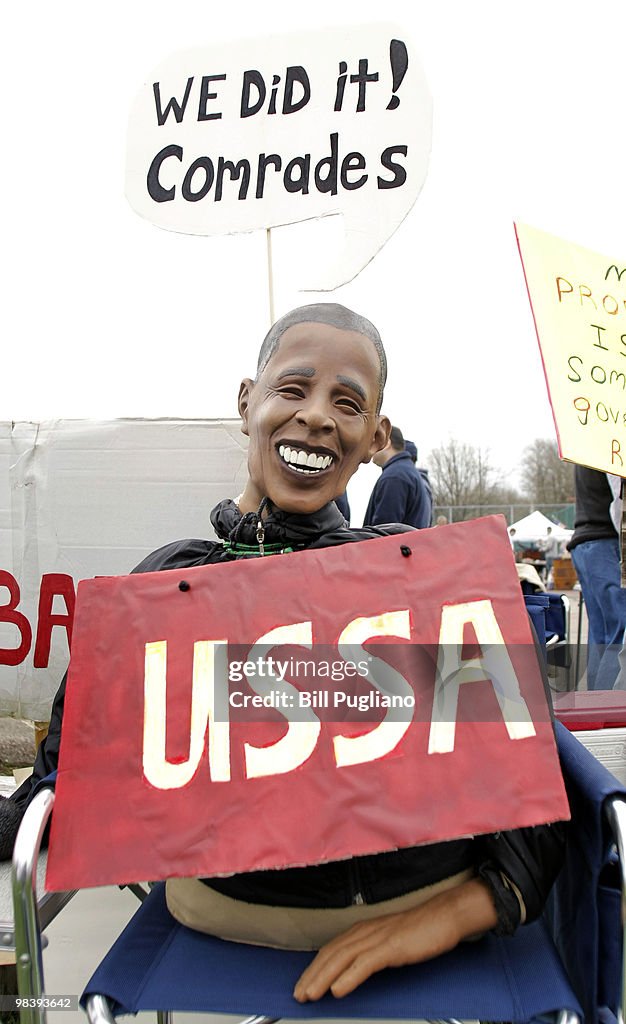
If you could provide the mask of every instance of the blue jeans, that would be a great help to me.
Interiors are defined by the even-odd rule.
[[[618,673],[618,654],[622,647],[626,622],[626,590],[620,587],[620,560],[618,539],[588,540],[576,546],[570,553],[581,585],[588,618],[588,665],[587,669],[588,689],[612,689]]]

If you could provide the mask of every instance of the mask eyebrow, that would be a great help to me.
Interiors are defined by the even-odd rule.
[[[337,381],[355,392],[364,402],[368,400],[365,391],[359,383],[353,379],[342,375],[337,375]]]
[[[301,376],[310,378],[314,376],[316,372],[314,368],[310,367],[293,367],[285,370],[280,373],[277,378],[277,382],[288,376]]]

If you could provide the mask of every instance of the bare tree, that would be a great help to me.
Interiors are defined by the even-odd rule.
[[[429,455],[428,462],[429,473],[433,488],[434,505],[469,506],[484,505],[495,502],[501,497],[503,489],[496,473],[490,462],[488,450],[465,443],[452,438],[444,444],[434,449]]]
[[[557,444],[551,439],[536,439],[525,448],[521,463],[522,470],[521,477],[524,489],[534,504],[566,504],[574,501],[574,468],[572,464],[563,461],[559,458]]]

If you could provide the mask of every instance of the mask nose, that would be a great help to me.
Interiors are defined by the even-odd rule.
[[[335,420],[327,406],[326,403],[318,401],[310,401],[298,409],[295,415],[296,421],[301,425],[305,426],[312,432],[329,432],[335,429]]]

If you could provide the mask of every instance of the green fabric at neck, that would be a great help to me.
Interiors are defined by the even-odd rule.
[[[224,543],[224,549],[233,553],[246,554],[255,554],[260,555],[259,543],[251,545],[239,542],[233,543],[226,541]],[[263,543],[264,555],[269,555],[281,553],[290,553],[294,551],[293,547],[285,546],[277,542],[272,543]]]

